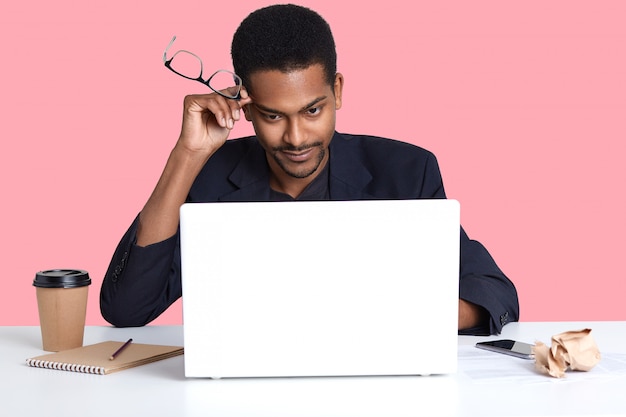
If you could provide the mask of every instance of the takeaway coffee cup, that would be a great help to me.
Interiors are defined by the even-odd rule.
[[[83,339],[89,286],[91,282],[88,272],[83,270],[63,269],[54,269],[37,272],[33,284],[36,288],[38,306],[43,347],[44,351],[59,351],[83,346]]]

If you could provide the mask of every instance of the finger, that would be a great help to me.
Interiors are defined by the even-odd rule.
[[[241,105],[238,99],[226,99],[227,103],[230,109],[230,115],[233,121],[233,122],[241,120],[240,119],[240,113]],[[229,95],[231,95],[231,96],[235,94],[236,90],[231,92],[228,88],[225,92]]]
[[[243,86],[240,92],[240,97],[239,102],[241,107],[247,104],[248,104],[252,103],[252,99],[245,88]]]
[[[239,93],[239,98],[227,100],[231,110],[231,114],[234,121],[239,121],[241,117],[241,113],[240,110],[242,106],[250,103],[251,101],[247,92],[244,87],[238,92],[236,87],[230,87],[222,91],[222,92],[231,97]]]
[[[213,92],[212,94],[191,96],[191,101],[189,109],[191,111],[202,113],[207,111],[212,114],[219,127],[232,129],[234,122],[230,105],[229,104],[229,100]]]
[[[249,97],[249,95],[246,88],[242,86],[241,90],[240,91],[240,99],[248,99]]]

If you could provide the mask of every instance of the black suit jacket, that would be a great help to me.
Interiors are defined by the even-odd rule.
[[[433,154],[414,145],[382,138],[335,133],[330,145],[329,191],[331,200],[446,198],[437,161]],[[140,326],[152,321],[181,296],[179,237],[178,233],[165,241],[144,247],[135,246],[137,217],[117,247],[101,288],[101,311],[105,319],[115,326]],[[243,201],[270,201],[269,172],[265,152],[253,136],[229,141],[212,156],[196,179],[188,197],[188,202]],[[518,320],[519,312],[517,293],[513,284],[502,272],[484,247],[478,241],[470,240],[461,227],[461,247],[459,297],[483,307],[489,312],[489,324],[463,332],[476,334],[499,333],[505,323]]]

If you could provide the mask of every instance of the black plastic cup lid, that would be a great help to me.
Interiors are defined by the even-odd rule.
[[[37,272],[32,286],[44,288],[73,288],[87,286],[91,284],[91,280],[87,271],[74,269],[51,269],[53,270],[48,270]]]

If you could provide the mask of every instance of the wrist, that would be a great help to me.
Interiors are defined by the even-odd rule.
[[[488,315],[487,311],[483,308],[477,305],[462,299],[459,299],[459,310],[458,314],[459,324],[458,328],[460,330],[478,326],[486,322]]]
[[[213,150],[194,150],[178,142],[171,151],[170,158],[171,162],[179,166],[185,167],[194,171],[194,167],[198,171],[202,168],[207,161],[214,152]]]

